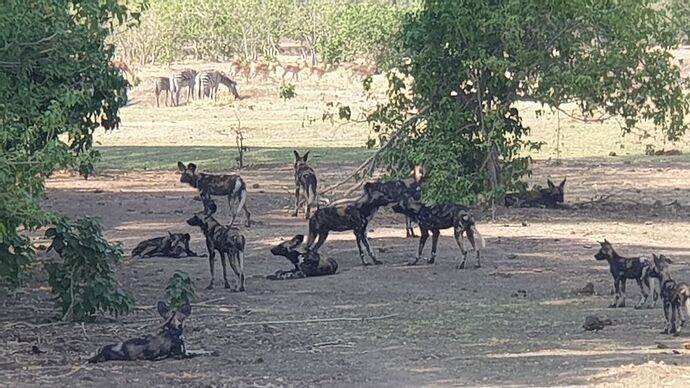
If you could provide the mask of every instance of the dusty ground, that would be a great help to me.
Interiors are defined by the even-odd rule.
[[[177,157],[226,172],[234,167],[235,128],[242,127],[250,148],[249,163],[256,166],[240,172],[250,187],[249,206],[257,223],[244,231],[248,241],[246,293],[230,293],[221,288],[205,291],[209,276],[206,258],[129,260],[119,268],[119,280],[135,294],[139,308],[128,317],[85,325],[55,322],[41,259],[29,284],[4,303],[0,326],[0,386],[297,386],[487,386],[524,385],[683,386],[690,377],[690,353],[682,347],[690,338],[658,335],[663,326],[662,310],[607,309],[612,284],[606,264],[593,260],[600,239],[609,238],[623,255],[665,253],[673,257],[675,277],[689,280],[690,161],[685,157],[639,157],[647,143],[688,151],[687,139],[671,146],[653,138],[622,137],[615,123],[585,123],[560,115],[562,165],[540,160],[535,166],[534,183],[567,176],[566,195],[569,210],[502,210],[496,222],[483,218],[478,227],[487,240],[482,269],[454,270],[455,245],[449,233],[443,233],[436,265],[404,266],[414,254],[417,240],[405,239],[402,219],[388,211],[379,212],[371,226],[370,240],[384,266],[361,267],[351,233],[332,233],[322,250],[337,260],[341,269],[336,276],[282,282],[268,281],[264,276],[289,267],[287,260],[270,256],[269,247],[298,233],[307,233],[306,221],[288,216],[292,201],[291,148],[314,149],[313,164],[326,186],[338,181],[361,160],[361,147],[370,134],[365,124],[342,125],[321,120],[330,103],[352,105],[356,116],[380,100],[385,80],[377,75],[374,94],[366,95],[358,85],[348,85],[341,71],[327,74],[323,81],[297,81],[297,98],[284,102],[277,97],[278,82],[240,84],[241,101],[234,101],[225,94],[215,103],[195,101],[177,108],[155,108],[150,89],[150,77],[169,74],[170,68],[137,69],[144,82],[133,90],[131,104],[123,110],[120,130],[96,136],[104,155],[98,174],[87,181],[62,173],[49,180],[45,207],[67,215],[100,216],[109,237],[129,251],[138,241],[170,231],[192,232],[194,250],[205,251],[202,234],[183,223],[201,204],[193,200],[194,190],[179,183],[179,176],[172,170]],[[162,296],[166,281],[177,269],[188,272],[195,282],[199,298],[185,332],[189,348],[217,351],[218,356],[190,360],[89,365],[83,361],[101,345],[155,330],[158,321],[153,306]],[[553,113],[535,118],[535,106],[521,106],[527,124],[533,127],[532,139],[548,143],[535,158],[555,158],[559,116]],[[614,325],[596,333],[581,329],[586,314],[612,318]],[[273,147],[272,154],[259,164],[256,147]],[[589,281],[595,285],[594,297],[575,293]],[[220,202],[219,219],[228,221],[226,203]],[[635,302],[640,291],[629,285],[630,306]],[[192,64],[198,68],[222,68],[222,64]],[[591,199],[613,194],[604,201],[591,203]],[[46,353],[31,354],[33,344]],[[157,165],[156,170],[132,170]],[[620,157],[605,157],[614,150]],[[209,147],[219,147],[212,156]]]
[[[290,167],[242,171],[251,188],[249,204],[257,223],[245,231],[248,241],[246,293],[231,293],[223,289],[204,290],[209,278],[206,258],[175,259],[163,258],[128,261],[118,273],[123,285],[134,292],[140,307],[134,315],[115,321],[84,325],[45,322],[51,318],[49,295],[37,278],[4,308],[0,336],[5,344],[2,366],[2,384],[17,386],[47,385],[56,386],[173,386],[409,386],[584,385],[637,386],[680,385],[690,377],[690,353],[681,347],[688,337],[673,338],[657,334],[663,326],[662,310],[607,309],[611,281],[604,263],[593,261],[597,240],[605,237],[616,244],[621,254],[669,253],[675,260],[674,270],[678,278],[689,278],[687,238],[690,228],[686,221],[690,211],[690,164],[667,159],[653,162],[567,162],[561,166],[538,163],[534,179],[568,176],[567,203],[582,203],[599,194],[619,193],[604,203],[563,210],[524,210],[504,212],[495,223],[484,219],[478,227],[487,239],[483,268],[456,271],[452,261],[457,253],[451,236],[446,232],[440,242],[438,263],[410,268],[404,265],[414,252],[417,241],[405,238],[401,219],[385,210],[371,224],[371,242],[385,266],[361,267],[352,234],[332,234],[323,250],[338,261],[341,269],[335,276],[291,281],[267,281],[263,276],[289,267],[287,260],[272,257],[267,248],[281,240],[306,231],[306,221],[289,217]],[[45,206],[69,215],[96,215],[102,218],[109,237],[130,249],[141,239],[171,231],[187,231],[193,234],[193,249],[204,251],[202,234],[183,223],[187,216],[199,208],[192,189],[181,184],[174,172],[111,173],[84,181],[64,174],[51,179]],[[188,272],[196,282],[199,301],[187,325],[188,347],[217,351],[219,356],[177,361],[84,365],[82,361],[100,345],[156,329],[153,305],[162,295],[164,284],[176,268]],[[599,332],[586,332],[580,327],[588,313],[611,318],[615,324]],[[337,180],[333,166],[316,165],[325,184]],[[573,291],[593,281],[597,295],[580,297]],[[304,323],[298,321],[336,318],[366,318],[359,320]],[[37,345],[46,354],[31,355],[30,346]],[[631,303],[640,294],[635,286],[630,286]],[[227,208],[223,206],[218,218],[227,220]],[[681,207],[663,205],[676,199]],[[669,346],[658,350],[658,342]],[[655,196],[662,204],[653,205]]]

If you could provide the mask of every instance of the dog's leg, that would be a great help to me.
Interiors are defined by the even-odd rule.
[[[650,281],[652,285],[653,283],[653,290],[651,291],[652,295],[652,304],[650,308],[655,308],[658,300],[659,300],[660,296],[660,280],[656,278],[651,278]]]
[[[414,231],[413,224],[412,226],[412,221],[409,216],[405,216],[406,234],[406,238],[412,238],[416,237]]]
[[[429,259],[427,260],[429,264],[433,264],[435,261],[438,242],[440,231],[438,230],[433,230],[432,233],[432,240],[431,255]]]
[[[297,217],[298,213],[299,205],[299,199],[300,199],[299,195],[300,191],[300,187],[299,183],[296,183],[295,194],[295,206],[294,210],[292,214],[293,217]]]
[[[384,262],[377,260],[377,258],[372,253],[368,239],[367,233],[366,226],[365,227],[361,233],[360,240],[362,244],[363,244],[365,248],[367,253],[372,260],[375,265],[380,265]]]
[[[468,252],[465,250],[463,242],[463,234],[462,236],[463,231],[459,227],[455,227],[454,230],[454,237],[457,245],[460,251],[462,256],[462,262],[456,265],[456,269],[464,269],[465,267]]]
[[[207,243],[207,247],[209,256],[209,266],[211,278],[209,285],[207,287],[208,290],[213,289],[214,277],[214,272],[215,252],[215,248],[211,245]]]
[[[620,292],[620,279],[616,277],[614,277],[614,299],[613,303],[609,305],[609,308],[614,308],[618,307],[618,303]]]
[[[234,222],[235,218],[237,215],[242,209],[244,212],[246,217],[246,221],[245,225],[246,227],[250,227],[250,213],[247,208],[246,203],[247,195],[247,191],[246,189],[242,189],[240,193],[240,198],[235,215],[234,215],[230,225]]]
[[[636,281],[641,291],[642,296],[640,301],[638,304],[634,306],[635,309],[639,309],[646,304],[646,303],[648,299],[648,294],[644,284],[643,283],[642,279],[637,278]]]
[[[417,256],[416,257],[413,261],[409,262],[408,265],[414,265],[421,259],[424,246],[429,236],[429,231],[420,225],[420,237]]]
[[[239,291],[240,281],[240,274],[238,268],[239,263],[235,262],[239,260],[237,260],[237,253],[235,249],[232,250],[232,251],[227,254],[229,264],[235,275],[235,282],[236,286],[233,289],[233,291]],[[229,288],[231,287],[226,287]]]
[[[239,287],[238,291],[243,292],[245,291],[245,284],[244,263],[244,251],[242,250],[238,250],[237,254],[239,271]]]
[[[621,308],[625,307],[626,291],[626,284],[627,280],[625,277],[621,277],[620,282],[621,284],[620,289],[620,293],[618,307]]]
[[[356,240],[358,251],[362,265],[366,266],[370,264],[365,260],[365,254],[363,249],[362,248],[362,244],[361,237],[360,233],[356,230],[355,229],[354,233]]]
[[[233,270],[235,270],[232,260],[231,254],[227,252],[220,252],[220,258],[222,266],[223,272],[224,286],[227,290],[228,289],[232,288],[227,278],[227,266],[226,261],[229,262]]]
[[[670,334],[678,335],[678,332],[676,324],[678,317],[677,318],[678,307],[675,302],[671,302],[671,324],[670,328],[669,333]]]
[[[317,254],[318,250],[323,244],[327,238],[329,234],[329,231],[324,231],[319,233],[316,242],[311,250]],[[309,246],[306,247],[309,249]],[[310,234],[310,238],[311,240],[311,236]]]
[[[666,322],[666,324],[664,330],[660,333],[663,334],[670,334],[671,326],[671,311],[672,307],[670,302],[666,301],[663,302],[664,315]]]

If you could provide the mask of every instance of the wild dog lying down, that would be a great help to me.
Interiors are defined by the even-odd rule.
[[[634,279],[640,288],[642,295],[640,302],[635,306],[636,310],[642,307],[648,302],[650,292],[653,296],[653,303],[650,308],[655,307],[658,296],[655,279],[658,275],[650,261],[639,257],[623,257],[617,254],[610,243],[605,238],[604,242],[600,242],[601,248],[594,256],[596,260],[605,260],[609,263],[610,271],[614,281],[615,295],[614,300],[609,306],[610,308],[625,307],[625,301],[626,279]]]
[[[186,222],[190,225],[200,227],[205,236],[209,259],[209,263],[211,279],[207,289],[212,289],[214,282],[214,273],[215,253],[218,251],[223,270],[224,285],[226,289],[232,288],[227,280],[226,258],[236,276],[236,286],[232,291],[245,291],[244,258],[244,253],[246,242],[245,238],[237,227],[220,225],[212,215],[216,212],[217,208],[214,201],[205,202],[205,210],[197,213]]]
[[[529,191],[518,193],[507,193],[504,199],[505,207],[532,207],[555,208],[564,202],[564,187],[567,178],[564,178],[562,182],[557,187],[552,181],[548,180],[547,181],[548,188],[535,188]]]
[[[177,358],[190,358],[185,347],[183,333],[183,323],[191,313],[191,307],[188,303],[176,311],[171,311],[165,302],[158,302],[157,308],[160,315],[165,321],[159,330],[155,335],[148,335],[104,346],[99,349],[96,355],[87,361],[94,363],[115,360],[127,361],[140,360],[148,360],[153,361],[172,357]]]
[[[303,251],[297,250],[302,244],[304,237],[303,235],[297,235],[290,240],[284,241],[271,249],[271,253],[276,256],[282,256],[286,258],[296,267],[290,271],[278,271],[273,275],[266,276],[270,280],[280,280],[319,276],[331,275],[336,273],[338,266],[337,262],[331,258],[322,258],[319,254],[309,250]]]
[[[187,255],[187,257],[198,257],[199,255],[191,250],[189,244],[191,236],[187,233],[170,233],[169,231],[167,236],[148,239],[141,242],[131,251],[131,256],[143,258],[148,257],[170,257],[179,258],[183,253]]]
[[[374,264],[382,264],[382,262],[376,259],[371,251],[367,236],[367,226],[379,208],[395,201],[381,191],[375,189],[375,184],[367,182],[364,186],[364,194],[359,198],[349,203],[344,203],[323,207],[317,210],[311,218],[309,224],[309,234],[305,249],[311,250],[316,253],[328,236],[331,231],[339,232],[352,230],[356,238],[359,254],[363,265],[368,265],[364,256],[363,245]]]
[[[666,325],[663,334],[673,334],[678,335],[686,320],[690,315],[690,286],[686,283],[679,283],[673,280],[670,275],[669,265],[672,261],[667,257],[663,255],[658,256],[653,255],[655,270],[659,275],[661,284],[661,295],[663,303]],[[680,319],[680,325],[676,324]]]
[[[416,258],[407,264],[415,265],[420,259],[430,231],[432,235],[431,257],[427,260],[430,264],[435,262],[438,240],[441,229],[453,228],[456,243],[462,255],[462,262],[456,263],[456,268],[464,269],[468,253],[463,246],[463,238],[465,233],[476,254],[477,268],[481,267],[480,258],[480,252],[476,245],[475,236],[479,241],[481,247],[485,248],[485,242],[476,227],[475,219],[469,209],[456,204],[443,204],[431,206],[425,206],[414,193],[408,193],[401,202],[393,207],[394,211],[408,216],[419,224],[420,232],[420,240]]]
[[[181,174],[180,182],[189,184],[198,189],[204,206],[211,201],[211,195],[226,195],[227,197],[232,217],[230,225],[232,225],[240,211],[244,210],[246,217],[246,226],[250,228],[250,213],[246,207],[247,191],[246,184],[239,175],[219,175],[200,173],[197,172],[197,166],[193,163],[189,163],[186,167],[182,162],[178,162],[178,167]],[[236,209],[232,206],[234,201],[238,203]]]
[[[295,208],[292,215],[296,217],[298,213],[300,200],[300,190],[302,190],[302,194],[305,200],[305,218],[309,220],[311,212],[311,208],[314,207],[318,210],[317,178],[314,170],[307,163],[309,152],[300,157],[299,153],[294,149],[295,160],[294,164],[295,182]]]

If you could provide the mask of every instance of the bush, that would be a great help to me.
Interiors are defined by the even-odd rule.
[[[196,300],[196,296],[193,282],[186,272],[176,271],[169,280],[166,289],[165,297],[168,302],[168,304],[172,309],[176,309],[186,304],[191,304]]]
[[[46,231],[46,236],[53,240],[49,250],[53,250],[62,258],[62,262],[54,262],[47,265],[50,286],[55,297],[56,305],[61,311],[63,320],[82,321],[93,321],[98,313],[104,313],[116,316],[129,314],[134,306],[134,298],[127,292],[122,290],[114,278],[114,268],[122,259],[122,249],[117,245],[110,244],[104,237],[101,225],[96,219],[87,217],[72,221],[65,218]]]
[[[296,97],[295,86],[296,85],[290,84],[282,84],[280,87],[279,92],[279,96],[286,101],[289,99]]]

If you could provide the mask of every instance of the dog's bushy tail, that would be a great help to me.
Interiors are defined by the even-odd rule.
[[[306,177],[307,183],[306,187],[307,195],[307,200],[309,205],[318,207],[319,203],[318,204],[317,185],[317,180],[316,175],[310,174]]]
[[[482,235],[478,230],[475,225],[472,225],[471,227],[475,238],[478,242],[482,249],[483,249],[487,246],[486,245],[485,241]]]

